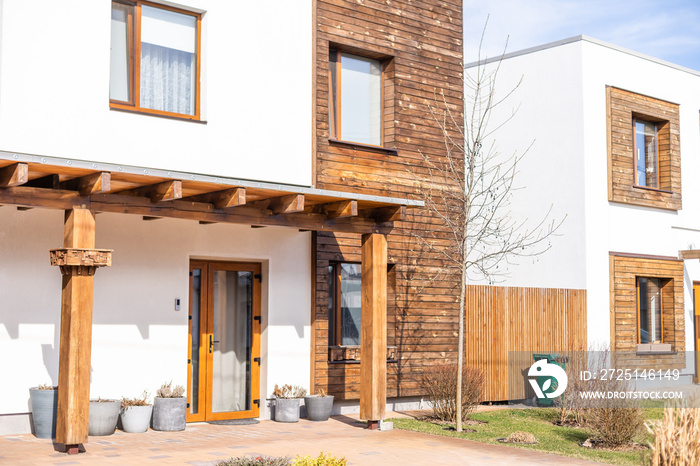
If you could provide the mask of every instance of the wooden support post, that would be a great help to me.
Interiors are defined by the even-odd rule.
[[[387,241],[385,236],[380,234],[367,234],[362,236],[362,273],[361,286],[362,290],[360,388],[360,418],[367,421],[370,429],[385,417],[386,397],[387,316]]]
[[[59,266],[63,275],[62,286],[58,394],[56,437],[56,443],[66,444],[66,453],[77,453],[79,444],[86,443],[88,439],[88,426],[92,317],[93,285],[93,276],[97,267],[111,265],[111,251],[94,249],[95,243],[95,216],[90,210],[82,208],[74,208],[66,212],[64,227],[64,249],[51,250],[51,264]]]

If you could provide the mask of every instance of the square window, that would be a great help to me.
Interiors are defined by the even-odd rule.
[[[199,119],[199,57],[200,15],[170,7],[158,6],[141,1],[126,3],[112,1],[111,37],[110,100],[111,107],[195,119]]]
[[[343,141],[379,146],[383,146],[383,71],[384,65],[382,61],[331,49],[329,61],[329,118],[331,138]]]

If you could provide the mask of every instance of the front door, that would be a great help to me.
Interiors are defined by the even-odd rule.
[[[695,376],[693,379],[693,383],[698,383],[700,374],[700,282],[693,282],[694,306],[694,321],[695,353]]]
[[[259,413],[260,335],[260,264],[250,263],[199,261],[192,260],[190,267],[190,294],[188,376],[188,422],[258,417]]]

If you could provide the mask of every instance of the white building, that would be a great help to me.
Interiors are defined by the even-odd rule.
[[[678,368],[686,381],[698,376],[694,353],[700,331],[695,318],[700,309],[694,302],[694,291],[700,282],[699,254],[691,250],[700,248],[700,185],[692,179],[700,167],[700,73],[584,36],[580,36],[504,55],[495,87],[499,96],[517,86],[516,92],[494,111],[493,124],[515,116],[493,137],[504,157],[531,147],[519,166],[516,185],[524,188],[516,192],[511,206],[517,218],[537,222],[552,208],[550,219],[565,220],[547,252],[511,267],[504,285],[512,287],[558,288],[586,291],[586,342],[591,347],[608,346],[626,354],[628,367],[663,369]],[[558,324],[545,320],[540,323],[542,333]],[[488,60],[487,69],[493,70],[499,60]],[[470,64],[467,73],[476,73],[477,64]]]

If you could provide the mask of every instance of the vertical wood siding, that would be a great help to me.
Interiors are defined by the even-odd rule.
[[[318,188],[397,197],[418,198],[416,174],[427,174],[421,153],[437,160],[445,157],[444,135],[431,116],[429,105],[436,106],[435,95],[443,91],[456,119],[461,122],[463,109],[462,60],[462,0],[362,0],[317,0],[316,63],[316,184]],[[448,245],[434,232],[436,220],[419,209],[409,211],[407,222],[396,222],[394,230],[388,237],[389,286],[388,305],[388,346],[397,346],[397,363],[388,363],[387,397],[421,395],[419,382],[423,367],[456,361],[457,303],[457,281],[453,278],[435,275],[443,263],[440,251],[426,249],[415,236],[431,234],[438,248]],[[392,150],[375,149],[329,141],[328,97],[328,60],[330,47],[384,60],[384,146]],[[360,261],[360,235],[316,233],[315,238],[315,305],[313,319],[313,389],[322,388],[339,399],[359,399],[359,364],[328,362],[328,265],[333,261]]]
[[[522,373],[534,362],[530,353],[542,353],[585,350],[587,345],[586,291],[571,289],[525,288],[470,285],[467,289],[466,322],[466,364],[483,369],[486,379],[486,399],[490,401],[524,399],[528,395]],[[509,365],[509,353],[512,360]]]

